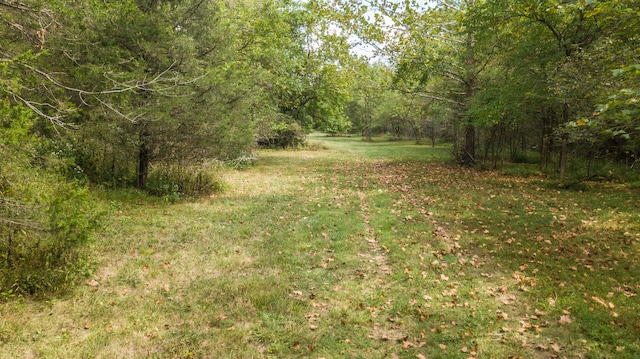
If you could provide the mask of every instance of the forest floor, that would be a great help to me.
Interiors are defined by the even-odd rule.
[[[38,300],[16,299],[0,305],[0,358],[636,358],[640,357],[640,198],[639,189],[611,183],[589,183],[581,191],[560,189],[535,176],[524,178],[493,171],[477,171],[446,164],[449,148],[416,146],[408,142],[363,142],[358,138],[313,138],[325,148],[315,151],[260,151],[258,164],[245,170],[225,172],[226,191],[200,200],[169,204],[125,190],[103,199],[112,210],[91,248],[96,270],[85,283],[65,294]]]

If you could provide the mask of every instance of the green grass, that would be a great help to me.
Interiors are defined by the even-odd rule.
[[[640,356],[639,248],[640,244],[640,198],[637,187],[606,183],[589,184],[577,190],[552,187],[533,173],[521,177],[516,168],[508,174],[464,169],[447,164],[450,149],[443,147],[416,146],[410,142],[364,142],[357,138],[329,138],[313,135],[310,140],[322,144],[309,151],[260,151],[258,164],[243,171],[225,171],[226,191],[195,201],[171,204],[131,191],[101,193],[112,214],[91,248],[96,264],[95,272],[88,282],[63,296],[39,301],[18,298],[0,305],[0,357],[82,358],[86,357],[169,358],[537,358],[636,358]]]

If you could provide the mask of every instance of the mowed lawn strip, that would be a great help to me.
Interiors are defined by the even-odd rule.
[[[638,251],[640,243],[640,202],[637,190],[621,185],[591,183],[583,192],[558,189],[533,176],[526,179],[446,165],[449,148],[416,146],[408,142],[363,142],[355,138],[312,138],[326,149],[318,151],[262,151],[257,165],[246,170],[226,172],[228,187],[224,193],[196,201],[169,205],[131,192],[104,195],[112,213],[91,249],[98,264],[86,284],[63,296],[39,300],[16,299],[0,305],[0,357],[103,358],[496,358],[634,358],[640,356],[640,321]]]

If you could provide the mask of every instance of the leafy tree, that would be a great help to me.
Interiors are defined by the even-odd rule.
[[[478,33],[493,29],[502,41],[497,43],[496,52],[500,62],[493,69],[492,84],[484,98],[487,102],[478,98],[476,110],[490,114],[492,109],[499,108],[502,115],[501,121],[508,121],[520,128],[524,128],[528,123],[541,121],[540,147],[543,167],[549,164],[553,150],[559,149],[560,180],[565,178],[570,144],[577,145],[585,139],[590,144],[581,149],[582,154],[595,155],[594,137],[591,141],[581,134],[574,120],[590,117],[601,93],[611,93],[612,84],[607,75],[616,59],[628,59],[629,50],[637,41],[628,29],[637,23],[628,1],[596,2],[563,1],[525,2],[520,3],[504,2],[480,3],[470,15],[469,28]],[[508,110],[515,105],[521,107],[520,115]]]
[[[376,113],[380,105],[380,102],[389,88],[389,83],[391,79],[391,72],[389,68],[382,64],[371,64],[365,59],[354,59],[353,64],[353,82],[351,88],[351,100],[347,105],[345,109],[345,113],[356,130],[362,133],[365,141],[372,141],[372,135],[374,134],[376,123]]]

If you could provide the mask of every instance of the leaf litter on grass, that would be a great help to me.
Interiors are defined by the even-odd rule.
[[[341,151],[293,152],[264,152],[260,164],[244,172],[228,172],[229,191],[206,200],[154,208],[124,208],[136,213],[137,222],[127,219],[130,213],[114,216],[114,226],[96,245],[103,245],[101,266],[85,285],[51,307],[35,303],[3,305],[3,351],[11,356],[38,355],[52,357],[120,356],[195,357],[357,357],[478,358],[482,357],[561,358],[602,357],[614,352],[618,358],[638,356],[638,266],[638,196],[621,188],[596,188],[591,196],[548,188],[535,178],[522,179],[424,161],[404,161],[358,157],[349,152],[348,138],[345,143]],[[49,312],[61,325],[48,325]],[[369,145],[357,143],[365,153]]]

